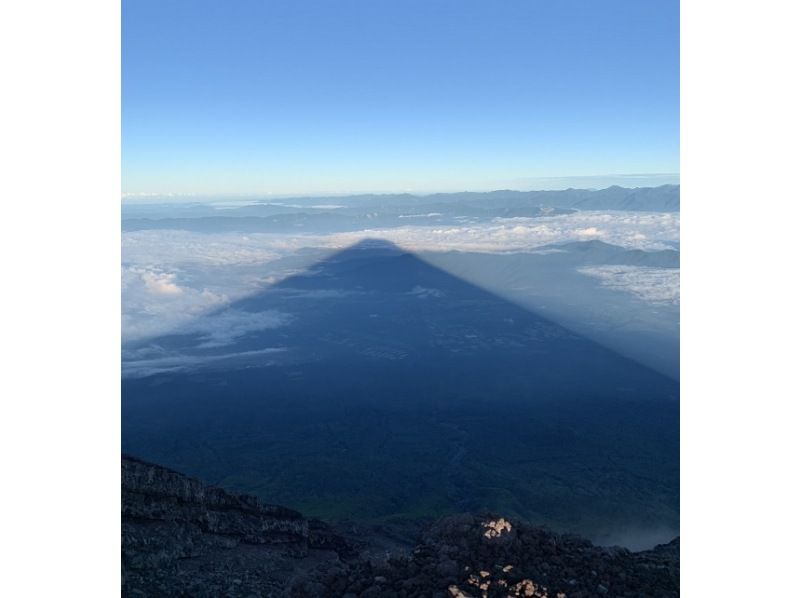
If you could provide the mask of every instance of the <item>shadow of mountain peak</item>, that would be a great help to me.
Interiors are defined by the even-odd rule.
[[[138,343],[127,354],[123,369],[127,374],[176,373],[210,369],[230,377],[255,368],[272,377],[275,368],[300,367],[312,363],[336,363],[356,371],[390,363],[442,362],[455,372],[469,362],[471,371],[482,370],[490,377],[496,370],[524,377],[537,372],[556,396],[559,385],[564,389],[584,387],[595,374],[626,389],[628,378],[658,380],[655,386],[672,387],[657,373],[539,314],[462,279],[387,240],[372,238],[357,242],[268,287],[199,318],[172,333]]]
[[[388,240],[380,238],[366,238],[360,240],[339,252],[340,255],[351,255],[355,252],[368,251],[373,252],[402,253],[409,253],[394,243]]]
[[[123,366],[126,376],[122,383],[123,447],[125,451],[233,489],[255,493],[263,499],[327,517],[385,518],[438,516],[456,510],[499,509],[576,529],[597,531],[620,521],[675,526],[677,515],[677,383],[546,318],[464,280],[385,240],[368,239],[329,255],[308,268],[196,321],[174,334],[151,339],[132,350]]]

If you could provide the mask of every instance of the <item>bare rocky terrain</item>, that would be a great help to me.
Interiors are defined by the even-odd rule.
[[[252,496],[235,495],[163,467],[123,455],[122,462],[122,596],[327,597],[445,598],[526,596],[559,598],[616,597],[666,597],[679,595],[679,539],[644,552],[594,546],[587,540],[493,514],[462,514],[420,524],[415,542],[409,543],[409,531],[355,523],[328,524],[283,507],[265,504]]]

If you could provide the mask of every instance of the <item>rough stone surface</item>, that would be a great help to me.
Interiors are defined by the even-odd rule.
[[[556,534],[546,529],[488,514],[480,515],[466,514],[445,518],[424,532],[416,548],[410,555],[381,562],[359,560],[344,571],[321,577],[321,582],[329,590],[320,594],[307,593],[300,587],[294,589],[294,597],[338,595],[330,589],[347,584],[348,591],[360,596],[372,596],[371,580],[382,578],[381,595],[407,598],[429,596],[446,598],[469,597],[518,597],[585,598],[600,596],[657,598],[679,596],[679,539],[645,552],[634,553],[622,548],[601,548],[577,536]]]
[[[235,538],[240,541],[252,544],[287,544],[306,547],[309,535],[308,523],[300,513],[283,507],[263,504],[255,497],[244,495],[234,495],[218,488],[206,486],[201,482],[168,469],[128,457],[122,457],[122,517],[130,520],[169,521],[198,526],[203,532]]]
[[[554,533],[545,528],[491,514],[466,514],[447,517],[422,530],[414,547],[397,540],[396,530],[350,522],[331,525],[282,507],[263,504],[254,498],[232,494],[165,468],[123,456],[122,467],[122,596],[198,596],[322,598],[326,597],[453,598],[527,597],[586,598],[597,596],[663,598],[679,596],[679,539],[645,552],[631,552],[623,548],[600,548],[579,537]]]
[[[305,575],[304,570],[319,567],[324,561],[339,562],[339,552],[343,555],[355,554],[354,549],[323,522],[308,520],[296,511],[262,503],[254,497],[235,495],[162,467],[123,455],[122,463],[122,596],[285,596],[284,589]]]

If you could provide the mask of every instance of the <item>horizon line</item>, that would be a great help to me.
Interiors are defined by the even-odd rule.
[[[582,191],[597,192],[613,188],[630,189],[644,189],[671,186],[680,187],[680,182],[654,185],[628,186],[616,184],[600,187],[580,187],[570,186],[554,189],[516,189],[508,187],[501,187],[478,190],[465,189],[449,191],[424,191],[408,190],[386,191],[320,192],[279,193],[266,191],[226,192],[121,192],[122,202],[141,202],[169,200],[188,200],[193,199],[211,201],[229,198],[233,198],[245,200],[266,199],[274,200],[291,199],[347,198],[369,196],[401,196],[422,197],[471,193],[477,194],[502,192],[529,193],[572,191]],[[624,175],[627,176],[677,176],[670,173],[656,175]],[[568,177],[541,177],[555,180]],[[590,176],[568,178],[595,178]]]

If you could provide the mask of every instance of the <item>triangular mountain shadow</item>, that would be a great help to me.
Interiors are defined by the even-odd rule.
[[[332,255],[308,269],[195,322],[180,332],[128,346],[127,378],[123,380],[123,444],[126,451],[219,484],[308,512],[333,517],[374,517],[432,515],[469,508],[505,508],[515,514],[597,536],[612,520],[668,528],[677,525],[678,383],[539,316],[456,277],[383,240],[367,240]]]
[[[633,378],[643,377],[651,386],[659,375],[535,312],[522,307],[462,279],[383,239],[365,239],[310,266],[305,272],[291,276],[252,295],[207,314],[167,335],[127,344],[124,354],[124,372],[135,377],[161,372],[211,369],[224,370],[268,364],[275,365],[330,359],[341,361],[371,356],[388,359],[413,359],[450,354],[460,359],[489,350],[525,358],[522,370],[529,373],[535,370],[547,378],[568,373],[568,377],[555,381],[562,392],[599,367],[611,378],[621,366],[624,376],[619,381],[629,388],[634,369],[641,369]],[[556,360],[568,358],[554,370]],[[649,390],[645,396],[658,396]]]

